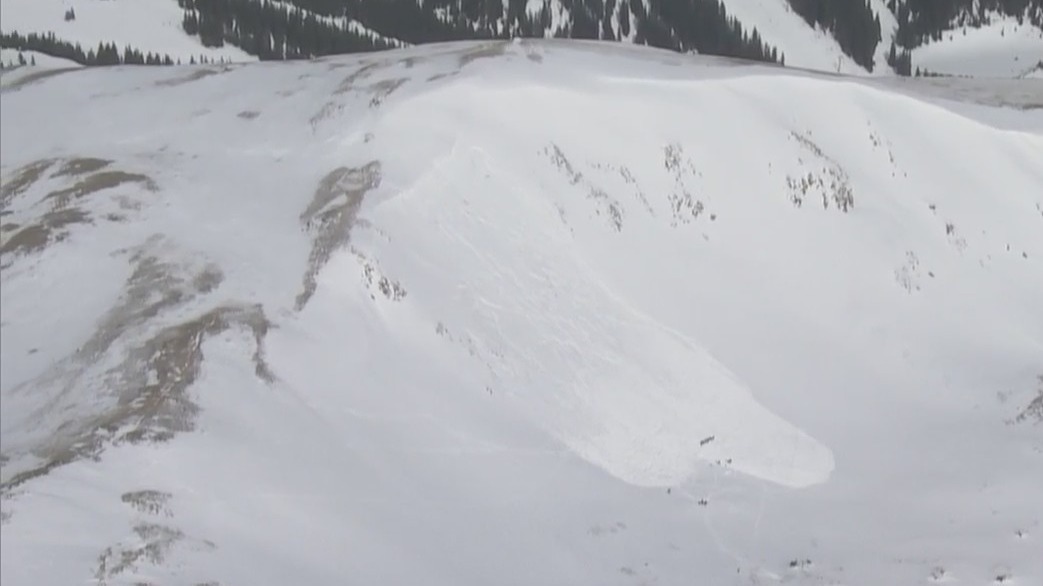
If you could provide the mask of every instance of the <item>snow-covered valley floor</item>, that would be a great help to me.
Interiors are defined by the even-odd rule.
[[[1043,196],[1043,80],[988,81],[855,79],[619,45],[534,41],[450,44],[304,62],[161,68],[15,69],[0,77],[0,286],[1,582],[4,586],[84,584],[271,584],[620,585],[1043,583]]]

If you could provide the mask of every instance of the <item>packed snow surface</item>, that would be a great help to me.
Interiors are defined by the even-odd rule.
[[[994,87],[949,80],[859,80],[618,45],[551,41],[448,44],[308,62],[160,68],[124,67],[60,71],[23,68],[2,74],[0,416],[3,585],[100,583],[339,584],[787,584],[1042,583],[1043,425],[1043,80],[1010,80]]]

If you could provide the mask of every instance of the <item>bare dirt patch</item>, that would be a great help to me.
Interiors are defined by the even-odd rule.
[[[111,160],[89,157],[82,157],[65,160],[59,170],[54,173],[53,176],[77,176],[98,171],[112,164]]]
[[[10,392],[41,394],[47,399],[29,418],[48,426],[30,452],[41,464],[6,477],[0,486],[4,493],[65,463],[98,455],[108,444],[166,441],[178,433],[192,430],[199,409],[187,392],[200,375],[204,358],[203,344],[206,339],[232,329],[244,329],[252,334],[255,344],[252,360],[256,376],[266,383],[276,380],[264,357],[264,339],[272,326],[260,304],[225,303],[157,328],[151,325],[215,290],[224,278],[219,268],[209,263],[180,263],[162,259],[156,252],[157,243],[153,240],[133,253],[130,260],[134,268],[117,303],[100,319],[93,335],[74,352],[42,375],[17,386]]]
[[[305,230],[312,234],[312,247],[303,281],[302,291],[297,297],[295,306],[298,311],[303,309],[316,290],[316,277],[335,251],[348,243],[363,199],[367,192],[379,186],[381,181],[381,164],[377,161],[372,161],[359,168],[340,167],[330,172],[322,179],[313,196],[312,201],[300,216],[300,220]]]
[[[368,93],[370,97],[370,107],[377,108],[396,90],[407,82],[409,78],[396,78],[380,80],[363,85],[361,82],[368,79],[379,69],[386,66],[385,62],[371,62],[363,65],[358,69],[344,78],[333,92],[333,96],[310,119],[310,123],[314,126],[345,108],[345,104],[338,101],[337,97],[353,93]]]
[[[28,74],[14,81],[4,85],[0,88],[0,92],[15,91],[33,83],[64,73],[80,71],[83,69],[75,66],[69,68],[64,68],[47,70]]]
[[[6,210],[13,198],[22,193],[30,187],[43,176],[43,175],[58,159],[43,159],[26,165],[16,170],[10,180],[5,180],[0,188],[0,210]]]
[[[383,80],[370,85],[366,89],[374,94],[370,101],[370,106],[375,108],[380,106],[386,98],[392,94],[396,90],[407,82],[408,78],[397,78],[393,79]]]
[[[495,41],[478,46],[463,53],[459,58],[459,65],[461,69],[480,59],[498,57],[504,55],[509,47],[510,41]]]
[[[167,504],[172,496],[170,493],[156,490],[140,490],[125,493],[121,496],[121,500],[139,512],[156,516],[164,516],[168,517],[173,516]]]
[[[38,223],[25,226],[0,243],[0,255],[16,254],[28,254],[42,249],[55,241],[61,241],[69,234],[63,229],[70,225],[90,222],[88,215],[77,209],[61,209],[45,213],[40,219]]]
[[[235,68],[230,66],[227,66],[216,69],[208,68],[200,68],[193,71],[189,74],[181,77],[159,81],[154,84],[157,87],[174,87],[200,80],[208,77],[225,73],[233,70]]]
[[[95,172],[72,186],[47,194],[46,199],[54,199],[56,207],[64,207],[73,199],[78,199],[106,189],[111,189],[129,183],[137,183],[150,191],[156,191],[157,187],[153,180],[143,174],[112,170]]]
[[[8,208],[15,199],[27,192],[51,170],[55,169],[48,177],[76,181],[71,185],[51,192],[19,214],[28,213],[30,217],[19,217],[18,223],[9,223],[0,234],[0,256],[21,256],[42,250],[53,243],[62,241],[70,234],[69,227],[79,224],[94,224],[94,219],[87,211],[74,205],[79,199],[104,191],[134,185],[153,192],[159,189],[152,179],[142,174],[107,168],[113,164],[110,160],[91,157],[78,157],[67,159],[45,159],[28,164],[15,171],[12,178],[4,182],[1,201],[5,215],[12,212]],[[102,213],[98,218],[122,222],[126,217]],[[2,266],[9,267],[14,261],[8,257]],[[117,198],[128,199],[125,193],[116,193]],[[37,211],[32,215],[41,205],[46,211]]]

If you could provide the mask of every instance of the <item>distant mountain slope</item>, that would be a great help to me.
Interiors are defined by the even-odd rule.
[[[114,43],[121,52],[128,46],[138,50],[166,55],[185,62],[203,57],[215,61],[225,60],[239,62],[257,59],[235,46],[205,47],[197,39],[185,33],[182,26],[183,12],[175,0],[0,0],[0,29],[5,33],[17,32],[24,36],[33,33],[42,34],[53,32],[57,39],[81,46],[84,53],[96,49],[100,43]]]
[[[125,47],[182,61],[193,59],[218,60],[286,59],[384,49],[438,41],[517,37],[558,37],[623,41],[669,49],[781,62],[797,67],[844,73],[915,73],[917,68],[935,73],[978,74],[1006,77],[1025,71],[1016,65],[1043,51],[1043,8],[1026,0],[854,0],[845,3],[826,0],[198,0],[3,0],[3,32],[22,35],[4,39],[4,47],[42,50],[68,58],[71,48],[20,37],[51,32],[57,40],[81,45],[81,62],[95,62],[86,54],[101,43],[113,43],[121,53]],[[943,42],[953,30],[964,36],[966,29],[983,29],[966,42]],[[998,24],[1004,18],[1020,23],[1010,41],[995,33],[1014,26]],[[76,14],[76,20],[64,20],[66,14]],[[100,63],[111,63],[109,54]]]
[[[610,43],[549,40],[442,44],[289,63],[4,71],[0,79],[0,579],[3,586],[66,584],[550,585],[593,586],[774,584],[870,586],[937,583],[1023,585],[1042,584],[1043,382],[1043,80],[853,78]]]
[[[975,27],[960,27],[946,31],[940,39],[926,42],[912,50],[914,67],[933,73],[982,77],[1017,77],[1032,68],[1043,56],[1043,29],[1023,20],[1008,16],[994,15],[989,22]]]

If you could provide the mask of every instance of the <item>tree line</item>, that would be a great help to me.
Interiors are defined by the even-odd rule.
[[[113,43],[100,42],[97,47],[90,48],[85,51],[79,43],[74,44],[57,39],[53,32],[42,34],[32,33],[23,36],[16,31],[9,33],[0,33],[0,47],[25,51],[33,51],[69,60],[84,66],[126,65],[173,65],[177,62],[168,55],[141,51],[130,46],[120,49]]]
[[[456,0],[454,0],[178,0],[184,12],[183,27],[187,34],[199,37],[204,46],[234,45],[262,59],[294,59],[332,54],[382,50],[402,44],[419,44],[432,42],[554,36],[567,38],[617,41],[632,37],[636,42],[667,49],[776,61],[783,57],[762,40],[757,30],[747,31],[727,12],[719,0],[649,0],[647,11],[642,0],[560,0],[572,19],[557,30],[551,30],[553,15],[549,0],[530,10],[528,0]],[[613,26],[615,13],[620,13],[618,28]]]
[[[788,0],[791,7],[812,27],[818,26],[832,34],[843,52],[859,65],[872,72],[877,45],[882,38],[879,18],[872,8],[868,0]]]
[[[989,23],[991,14],[998,14],[1015,18],[1019,24],[1025,24],[1026,20],[1036,27],[1043,28],[1043,4],[1038,0],[906,0],[902,2],[895,0],[889,0],[888,7],[895,14],[898,24],[896,39],[900,47],[912,49],[929,41],[941,40],[945,31],[963,27],[977,27]]]

